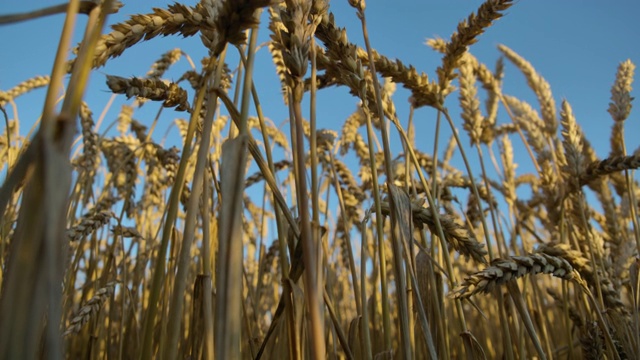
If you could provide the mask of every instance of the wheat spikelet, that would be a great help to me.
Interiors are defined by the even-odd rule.
[[[103,191],[98,200],[90,211],[94,213],[106,211],[112,208],[112,206],[119,200],[114,196],[112,195],[110,191]]]
[[[454,79],[453,71],[460,66],[460,62],[468,47],[477,41],[477,37],[483,33],[494,21],[502,17],[501,13],[507,9],[512,5],[511,0],[486,0],[479,8],[477,14],[471,13],[467,19],[462,21],[458,24],[457,31],[451,37],[450,41],[447,43],[445,55],[442,60],[442,65],[437,70],[440,88],[445,90],[449,85],[450,81]]]
[[[117,236],[121,236],[124,238],[142,238],[142,236],[138,230],[134,227],[130,227],[119,225],[115,225],[117,226],[114,226],[110,229],[112,234]]]
[[[426,45],[430,47],[434,50],[442,54],[446,52],[447,45],[447,41],[444,39],[440,37],[435,37],[437,38],[428,38],[425,42]]]
[[[272,61],[275,66],[276,72],[280,80],[282,94],[285,105],[289,105],[289,98],[287,94],[286,87],[286,79],[285,74],[287,73],[287,69],[284,61],[282,49],[278,46],[275,45],[275,42],[271,41],[268,44],[268,48],[270,52]],[[281,24],[278,14],[271,8],[269,8],[269,12],[272,19],[271,24]],[[275,25],[269,25],[272,26],[277,26]]]
[[[384,77],[389,77],[395,82],[401,84],[412,92],[412,102],[415,107],[428,106],[435,106],[439,103],[438,99],[439,87],[434,81],[430,82],[426,74],[422,73],[418,74],[417,70],[412,66],[406,66],[399,60],[392,61],[373,50],[372,55],[376,70]],[[329,16],[324,16],[317,29],[315,35],[319,39],[328,47],[339,46],[348,47],[352,47],[356,49],[355,53],[360,61],[366,65],[369,61],[369,57],[366,50],[358,48],[347,42],[346,33],[341,29],[336,26],[333,14],[329,14]]]
[[[333,150],[337,137],[338,139],[338,134],[336,131],[328,129],[318,129],[316,133],[316,142],[319,150],[326,153]]]
[[[95,67],[103,66],[108,59],[119,56],[128,48],[143,40],[149,40],[159,35],[165,36],[179,34],[186,37],[194,35],[201,29],[212,28],[211,21],[206,15],[197,11],[193,8],[176,3],[171,5],[166,9],[154,8],[152,13],[132,15],[129,20],[112,26],[113,32],[103,35],[97,43],[93,65]],[[72,60],[70,66],[74,65]]]
[[[350,90],[350,93],[358,97],[367,103],[377,103],[377,101],[373,87],[372,74],[364,69],[362,62],[358,56],[358,48],[353,44],[348,42],[345,29],[340,29],[326,25],[334,23],[334,17],[331,12],[321,18],[322,19],[318,26],[316,33],[318,38],[322,40],[327,48],[326,52],[318,52],[316,57],[318,69],[324,69],[332,84],[339,84],[347,86]],[[383,101],[382,104],[383,114],[378,114],[378,106],[367,107],[373,116],[374,124],[376,124],[376,119],[380,119],[384,115],[391,119],[396,117],[388,103]],[[330,27],[332,31],[323,31],[324,26]]]
[[[155,156],[156,149],[160,147],[156,144],[148,141],[148,128],[133,118],[130,123],[130,129],[138,140],[140,144],[144,144],[145,150],[145,156],[147,160],[150,156]]]
[[[172,64],[176,63],[184,53],[179,48],[175,48],[175,49],[168,51],[161,55],[161,57],[153,63],[150,70],[146,73],[146,77],[150,79],[160,80],[160,79]],[[139,97],[136,100],[138,106],[142,106],[148,99]]]
[[[160,79],[172,64],[176,63],[180,58],[184,54],[180,48],[176,48],[166,52],[157,60],[152,64],[151,69],[147,72],[146,77],[153,79]]]
[[[339,142],[340,154],[344,156],[348,151],[348,150],[354,146],[358,134],[358,130],[365,122],[365,116],[361,107],[358,107],[355,111],[344,120],[341,130],[341,133]],[[360,160],[368,158],[368,149],[364,157]]]
[[[600,286],[604,302],[607,307],[621,311],[623,313],[627,313],[619,293],[614,287],[612,283],[606,276],[593,266],[592,262],[580,251],[572,249],[568,244],[554,243],[544,244],[539,246],[538,251],[542,252],[551,256],[558,256],[564,259],[592,286],[596,287],[596,279],[600,280]],[[596,270],[599,276],[596,278]]]
[[[600,161],[596,161],[589,164],[586,167],[585,173],[580,177],[580,184],[584,185],[599,177],[606,175],[618,173],[623,171],[636,169],[640,167],[640,153],[628,156],[620,156],[608,158]]]
[[[514,280],[528,274],[537,274],[541,273],[548,274],[567,280],[581,277],[566,260],[560,257],[553,256],[542,253],[536,253],[525,256],[512,256],[506,259],[495,259],[491,262],[491,266],[473,274],[466,278],[462,284],[453,289],[449,296],[455,298],[466,298],[481,292],[489,292],[497,286],[501,285],[509,281]]]
[[[500,151],[503,167],[503,194],[505,199],[510,205],[514,204],[517,198],[516,191],[516,178],[515,171],[518,165],[514,163],[513,147],[510,140],[507,136],[502,136],[500,139]]]
[[[94,123],[91,111],[86,103],[82,101],[81,105],[79,115],[83,139],[82,139],[84,147],[83,152],[82,160],[78,161],[78,165],[86,171],[90,171],[95,170],[98,165],[99,158],[98,155],[99,146],[98,141],[98,135],[93,131]]]
[[[273,31],[272,40],[274,48],[281,54],[284,65],[283,75],[288,84],[293,89],[302,86],[302,80],[307,71],[311,42],[311,37],[315,31],[317,24],[307,22],[311,15],[312,5],[312,1],[286,1],[286,6],[276,6],[273,11],[277,13],[278,17],[273,17],[269,28]],[[302,95],[301,94],[294,94],[294,100]],[[302,91],[301,87],[298,91]]]
[[[460,188],[471,189],[472,185],[471,180],[467,177],[463,176],[457,172],[451,172],[444,177],[441,181],[443,187],[456,187]],[[476,184],[481,199],[488,203],[492,203],[494,207],[497,206],[496,200],[493,196],[487,189],[485,186],[480,186]],[[495,182],[489,181],[492,186],[500,188],[500,186],[496,186]]]
[[[617,71],[615,82],[611,89],[611,102],[609,105],[608,111],[611,115],[614,121],[621,122],[625,120],[629,115],[632,107],[631,103],[633,99],[630,94],[632,89],[631,85],[633,81],[635,66],[629,59],[620,64]]]
[[[175,177],[177,173],[178,163],[180,159],[179,153],[179,149],[175,146],[168,149],[159,148],[156,154],[160,162],[164,168],[166,172],[165,183],[168,185],[172,185],[174,181]]]
[[[177,3],[170,5],[166,9],[154,8],[152,13],[146,14],[138,14],[131,16],[129,20],[112,26],[113,31],[101,37],[96,45],[93,66],[98,67],[103,66],[109,58],[120,56],[126,49],[143,40],[149,40],[159,35],[167,36],[179,34],[185,37],[192,36],[199,32],[203,33],[203,39],[212,52],[217,56],[227,41],[233,44],[239,44],[245,41],[246,37],[243,32],[247,28],[257,26],[258,20],[255,16],[255,10],[261,7],[272,5],[273,1],[269,0],[247,0],[245,1],[226,1],[218,7],[218,1],[202,1],[194,7],[190,7]],[[68,71],[73,65],[74,61],[70,61]]]
[[[504,129],[500,130],[496,129],[496,123],[499,103],[501,96],[501,81],[503,76],[504,66],[502,58],[499,58],[497,62],[495,74],[490,71],[484,64],[478,63],[474,68],[474,72],[482,84],[487,93],[487,97],[485,101],[486,115],[484,119],[483,134],[482,132],[481,141],[486,144],[490,144],[496,137],[496,133],[500,131],[504,131]]]
[[[3,165],[0,165],[0,170],[6,166],[10,165],[18,152],[20,144],[24,142],[24,138],[19,134],[19,122],[15,120],[11,120],[6,124],[5,129],[0,136],[0,163]],[[2,109],[1,105],[0,109]]]
[[[566,165],[564,168],[568,179],[572,181],[579,178],[584,171],[585,166],[582,151],[582,134],[577,124],[570,105],[565,99],[562,103],[561,119],[563,142],[565,153]]]
[[[480,263],[486,263],[485,257],[488,252],[484,249],[484,245],[478,242],[469,231],[468,231],[451,216],[440,214],[438,217],[447,242],[451,244],[454,249],[465,257],[470,257]],[[413,221],[417,227],[421,227],[426,224],[434,234],[437,233],[436,228],[435,220],[431,210],[423,208],[419,201],[412,201],[411,206]],[[381,203],[381,209],[384,216],[390,214],[390,205],[386,200]]]
[[[97,290],[94,296],[85,303],[77,312],[75,317],[70,322],[62,336],[66,336],[79,333],[83,326],[98,314],[104,303],[114,292],[117,282],[114,281],[109,283],[104,287]]]
[[[397,59],[393,61],[381,55],[374,49],[372,56],[376,69],[382,76],[391,78],[395,82],[401,84],[412,92],[411,101],[412,105],[417,108],[424,106],[439,107],[439,87],[434,81],[430,81],[428,77],[425,73],[418,73],[416,69],[411,65],[407,66]],[[369,60],[367,53],[364,49],[358,48],[357,55],[363,64],[367,64]],[[446,93],[453,91],[453,87],[449,87],[445,92]]]
[[[331,165],[333,166],[338,177],[340,184],[345,185],[347,192],[356,197],[360,201],[364,200],[365,196],[357,182],[348,166],[341,161],[337,159],[328,157],[328,154],[324,153],[319,155],[318,160],[323,164],[328,166]]]
[[[155,144],[147,144],[145,153],[145,160],[147,168],[146,172],[145,185],[142,197],[138,203],[138,207],[141,209],[154,208],[160,208],[165,201],[163,191],[166,187],[163,178],[163,168],[158,159],[158,153],[161,148]]]
[[[482,116],[480,112],[480,103],[477,94],[477,88],[475,84],[475,78],[472,65],[468,61],[459,66],[459,79],[460,89],[459,96],[460,106],[462,110],[463,128],[466,130],[472,144],[478,144],[483,130]]]
[[[133,106],[126,105],[122,105],[120,112],[117,118],[117,129],[122,136],[125,136],[127,132],[130,127],[132,121],[132,117],[134,110]]]
[[[86,236],[91,234],[109,222],[111,218],[115,218],[115,214],[109,210],[102,210],[100,211],[93,211],[86,214],[82,217],[76,225],[67,230],[67,236],[70,241],[76,241],[81,239]]]
[[[94,123],[91,111],[86,103],[82,101],[79,111],[79,115],[82,132],[83,152],[80,156],[76,158],[73,162],[80,172],[78,181],[84,191],[82,201],[85,205],[93,195],[93,189],[92,185],[100,162],[99,149],[99,140],[98,135],[93,131]]]
[[[202,0],[196,7],[196,11],[204,14],[213,21],[215,31],[203,32],[202,40],[205,46],[210,49],[213,55],[217,57],[221,52],[227,42],[234,45],[242,45],[246,40],[245,29],[254,28],[259,25],[259,19],[257,9],[273,5],[280,1],[268,0],[247,0],[227,1],[221,2],[214,0]]]
[[[527,142],[535,152],[539,155],[546,152],[546,142],[545,137],[542,131],[544,128],[544,123],[540,118],[537,112],[526,102],[511,96],[505,95],[504,99],[511,111],[514,117],[514,123],[526,131]]]
[[[275,126],[270,120],[266,119],[266,123],[264,128],[267,135],[273,142],[283,148],[285,151],[289,151],[290,147],[289,143],[287,138],[282,131]],[[247,122],[247,126],[249,129],[256,128],[260,128],[260,119],[256,117],[249,117]]]
[[[125,211],[130,218],[134,209],[135,185],[137,178],[137,169],[136,159],[132,151],[126,142],[127,138],[121,138],[117,140],[103,140],[101,144],[104,155],[107,160],[107,164],[114,182],[119,194],[125,201]]]
[[[334,15],[329,13],[323,17],[317,29],[316,35],[327,47],[326,52],[318,52],[317,57],[318,69],[326,69],[327,73],[333,77],[332,81],[337,84],[343,84],[348,86],[353,94],[358,95],[362,88],[360,81],[365,78],[364,70],[357,56],[357,47],[348,41],[345,29],[340,29],[335,27]],[[331,31],[323,31],[323,29],[331,29]]]
[[[246,188],[251,186],[259,182],[264,180],[264,175],[262,171],[258,171],[247,178],[245,184]],[[292,165],[291,161],[287,160],[282,160],[274,163],[274,170],[277,172],[291,167]]]
[[[13,100],[19,96],[28,92],[34,89],[46,86],[49,84],[50,78],[49,76],[37,76],[30,79],[24,81],[10,89],[6,91],[0,91],[0,107],[3,107],[8,102]]]
[[[551,136],[556,135],[557,126],[555,101],[552,95],[549,83],[540,75],[535,70],[531,64],[511,49],[503,45],[499,45],[498,49],[524,74],[527,79],[529,87],[533,90],[537,97],[540,104],[542,116],[545,124],[544,128],[545,132]]]
[[[176,107],[176,111],[186,111],[190,109],[187,98],[187,92],[175,83],[154,79],[149,79],[131,78],[129,79],[116,76],[107,75],[107,85],[113,93],[126,94],[128,99],[134,96],[148,99],[156,101],[163,101],[163,106],[168,107]]]
[[[581,343],[584,359],[589,360],[602,359],[604,354],[604,337],[600,328],[600,327],[596,321],[593,321],[586,324],[581,330],[580,345]]]

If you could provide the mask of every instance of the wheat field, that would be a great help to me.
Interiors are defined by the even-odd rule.
[[[361,25],[364,47],[350,41],[326,0],[201,0],[195,5],[175,3],[106,27],[110,15],[123,10],[118,0],[74,1],[22,16],[0,16],[0,23],[31,20],[49,13],[67,13],[51,75],[34,77],[0,92],[4,130],[0,137],[2,183],[0,200],[0,358],[7,359],[569,359],[640,359],[640,261],[639,186],[633,171],[640,166],[638,144],[625,144],[625,122],[631,113],[634,64],[624,58],[611,72],[610,124],[599,124],[611,139],[609,152],[597,153],[583,132],[568,100],[558,100],[534,65],[506,45],[498,45],[496,66],[487,66],[473,55],[473,44],[515,4],[510,0],[487,0],[460,22],[449,38],[432,38],[426,43],[442,59],[439,67],[422,71],[370,46],[365,0],[348,0]],[[198,37],[207,56],[195,60],[182,48],[169,49],[144,73],[132,78],[99,72],[106,63],[148,40],[163,36]],[[336,129],[325,128],[316,116],[317,94],[335,86],[347,90],[358,107]],[[84,101],[88,77],[103,79],[115,98],[128,99],[116,118],[104,117],[106,110]],[[17,98],[37,88],[47,89],[37,129],[26,133],[17,116]],[[413,116],[399,118],[395,105],[435,110],[434,130],[432,147],[417,140]],[[254,81],[256,51],[266,45],[281,86],[269,89]],[[537,102],[533,104],[503,90],[506,62],[522,73]],[[270,118],[271,108],[260,100],[266,92],[280,92],[289,114],[285,127]],[[88,18],[80,44],[73,44],[73,25],[79,16]],[[159,130],[160,113],[172,119],[167,134]],[[397,86],[410,91],[410,99],[393,99]],[[269,32],[269,44],[258,44],[258,29]],[[177,73],[171,65],[187,62],[190,70]],[[530,172],[517,171],[525,163]]]

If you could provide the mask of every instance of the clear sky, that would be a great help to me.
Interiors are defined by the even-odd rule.
[[[611,88],[618,64],[628,58],[640,66],[640,20],[640,2],[631,0],[604,1],[598,0],[519,0],[469,50],[492,69],[500,54],[496,45],[505,44],[527,59],[550,84],[558,106],[564,97],[570,102],[578,121],[602,158],[607,156],[609,134],[612,121],[607,112]],[[483,2],[466,0],[397,0],[371,1],[367,2],[367,14],[372,44],[379,52],[391,58],[398,58],[433,77],[442,57],[424,44],[427,38],[438,36],[448,39],[460,21],[474,11]],[[0,28],[3,55],[0,59],[0,89],[6,90],[28,78],[49,73],[63,20],[63,14]],[[109,97],[104,74],[124,76],[144,76],[149,67],[163,52],[178,47],[190,55],[197,64],[205,53],[199,38],[160,37],[134,47],[92,75],[87,101],[98,114]],[[267,51],[263,47],[258,56],[255,78],[266,113],[277,125],[287,119],[287,113],[282,104],[276,75]],[[339,130],[343,121],[355,108],[357,101],[344,90],[322,91],[319,98],[319,127]],[[346,0],[334,0],[329,3],[339,25],[346,28],[351,41],[360,44],[362,37],[358,19]],[[538,107],[520,72],[507,62],[504,92],[526,100]],[[110,24],[122,21],[130,14],[150,12],[152,7],[167,7],[168,1],[124,1],[125,6],[108,20]],[[6,14],[58,4],[62,0],[1,0],[0,13]],[[29,125],[37,116],[42,105],[43,90],[18,101],[21,121]],[[628,151],[634,151],[640,144],[640,120],[637,107],[626,122]],[[432,132],[435,117],[431,110],[422,109],[416,113],[419,134]],[[399,89],[394,97],[402,124],[406,122],[408,112],[407,93]],[[449,103],[450,110],[460,125],[457,94],[453,94]],[[109,120],[114,120],[120,107],[116,104],[108,114]],[[260,41],[267,41],[268,35],[263,27]],[[182,59],[177,67],[186,71],[187,63]],[[507,121],[505,112],[501,109],[499,122]],[[145,105],[154,115],[158,107]],[[83,18],[78,24],[78,34],[84,23]],[[166,111],[167,116],[175,118],[171,111]],[[185,2],[194,6],[196,0]],[[22,125],[22,133],[29,130]],[[180,71],[170,73],[177,77]]]

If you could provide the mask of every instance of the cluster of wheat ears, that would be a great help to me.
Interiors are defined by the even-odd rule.
[[[195,7],[177,3],[133,16],[102,34],[107,17],[121,8],[117,1],[71,1],[68,5],[30,14],[67,11],[52,76],[35,77],[0,93],[5,129],[0,138],[1,170],[6,176],[0,189],[0,358],[177,359],[331,358],[361,359],[538,358],[636,359],[640,357],[638,185],[632,171],[640,166],[640,153],[629,154],[624,141],[624,125],[631,109],[634,64],[627,60],[619,65],[610,94],[611,146],[609,154],[596,154],[576,121],[568,100],[557,106],[547,81],[523,58],[506,46],[498,46],[502,56],[492,71],[467,50],[513,3],[509,0],[487,0],[447,38],[427,41],[443,57],[433,79],[411,67],[377,52],[369,44],[364,0],[348,0],[362,24],[365,48],[351,43],[324,0],[201,0]],[[130,99],[115,119],[96,119],[83,97],[87,77],[105,78],[94,70],[138,44],[158,36],[199,36],[209,55],[196,66],[181,48],[166,52],[145,75],[133,78],[106,75],[106,84],[115,96]],[[269,119],[270,107],[261,105],[261,86],[252,82],[260,18],[268,20],[269,49],[290,115],[286,133]],[[348,88],[358,108],[335,130],[317,128],[316,93],[334,85]],[[410,108],[434,107],[433,149],[423,149],[416,140],[412,115],[402,125],[391,96],[397,83],[410,91]],[[48,87],[38,129],[32,137],[20,133],[15,98],[38,87]],[[533,105],[503,92],[503,58],[522,71],[539,104]],[[133,119],[143,103],[173,113],[173,134],[180,146],[165,146],[164,136],[154,131],[161,117]],[[89,16],[83,39],[69,56],[73,26],[77,16]],[[517,174],[512,142],[524,144],[518,161],[532,164],[532,173]],[[171,65],[182,59],[192,65],[188,72],[165,76]],[[441,126],[453,129],[451,138],[439,141]],[[452,112],[444,102],[456,96],[460,108]],[[239,64],[225,63],[229,52],[239,53]],[[116,129],[97,131],[102,121],[112,121]],[[401,149],[390,148],[390,135],[400,138]]]

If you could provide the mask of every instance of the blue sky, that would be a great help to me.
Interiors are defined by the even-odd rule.
[[[492,69],[500,54],[496,48],[498,44],[505,44],[531,62],[550,84],[558,106],[564,97],[570,102],[578,121],[601,157],[606,157],[609,149],[608,140],[612,121],[607,112],[611,88],[618,64],[628,58],[640,66],[640,47],[636,41],[640,36],[640,2],[629,0],[606,2],[595,0],[573,1],[519,0],[469,50]],[[443,0],[433,1],[399,0],[371,1],[367,2],[367,14],[372,44],[379,52],[391,58],[398,58],[433,77],[442,57],[424,44],[425,39],[438,36],[447,39],[456,28],[458,22],[476,10],[482,1]],[[0,27],[3,54],[0,58],[0,89],[6,90],[31,76],[49,74],[64,15]],[[197,64],[205,53],[199,38],[160,37],[136,46],[93,74],[86,99],[97,116],[105,105],[110,95],[105,84],[105,74],[124,76],[143,76],[153,62],[165,51],[180,46]],[[288,113],[282,103],[276,76],[267,51],[263,48],[258,54],[255,78],[266,114],[278,125],[286,120]],[[320,92],[318,103],[319,127],[339,130],[344,119],[355,109],[357,101],[341,88]],[[354,11],[345,0],[332,0],[329,4],[339,26],[346,27],[350,41],[362,44],[360,25]],[[24,134],[37,117],[41,107],[44,90],[19,98],[17,104]],[[507,62],[504,92],[537,104],[520,73]],[[152,7],[167,7],[168,1],[126,1],[119,13],[108,18],[109,24],[122,21],[130,14],[150,12]],[[430,152],[435,115],[431,109],[421,109],[415,113],[419,139],[424,140],[423,150]],[[58,4],[62,0],[3,0],[0,4],[0,14],[6,14]],[[627,146],[630,152],[639,147],[640,121],[635,110],[626,123]],[[394,96],[401,122],[405,124],[408,114],[407,93],[400,89]],[[453,94],[449,103],[450,111],[460,125],[457,94]],[[175,79],[189,66],[182,59],[167,77]],[[107,114],[107,123],[115,119],[124,97]],[[172,118],[186,116],[165,111],[168,121],[158,134],[164,134]],[[142,111],[148,111],[150,120],[156,114],[157,106],[149,104]],[[262,42],[269,39],[264,27],[259,35]],[[505,111],[500,111],[500,122],[508,121]],[[81,16],[77,30],[78,35],[85,21]],[[143,112],[137,119],[148,125]]]

